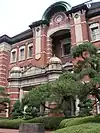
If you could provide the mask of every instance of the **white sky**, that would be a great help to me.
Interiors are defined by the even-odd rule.
[[[61,0],[0,0],[0,36],[4,34],[6,34],[10,36],[13,36],[25,30],[27,30],[29,25],[34,21],[40,20],[44,12],[49,6],[55,2],[59,1]],[[88,0],[63,0],[66,1],[72,5],[70,6],[74,6],[76,5],[84,2]],[[92,0],[95,1],[100,1],[100,0]]]

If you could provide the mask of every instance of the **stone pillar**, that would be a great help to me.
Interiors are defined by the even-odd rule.
[[[6,118],[10,117],[9,116],[9,104],[7,103],[6,115]]]
[[[71,116],[75,115],[74,114],[74,101],[75,100],[71,99]]]
[[[20,88],[20,92],[19,96],[20,102],[22,101],[24,93],[22,88]]]
[[[44,105],[40,105],[40,115],[43,115],[44,114],[44,110],[45,110],[43,106]]]
[[[49,109],[47,108],[45,108],[46,115],[47,114],[49,113]],[[49,107],[49,103],[48,100],[45,104],[46,107]]]
[[[82,9],[80,10],[76,10],[78,11],[71,14],[73,15],[69,15],[70,19],[71,34],[71,37],[72,47],[76,45],[81,44],[83,42],[89,41],[88,30],[88,26],[86,20],[86,10]]]
[[[52,56],[52,39],[53,38],[49,37],[47,39],[47,63],[49,61]]]
[[[97,114],[100,114],[100,102],[98,100],[97,105]]]
[[[45,22],[41,20],[41,23],[39,20],[38,24],[39,23],[38,25],[33,24],[29,27],[32,29],[33,33],[33,39],[34,47],[33,51],[34,55],[33,62],[33,66],[35,63],[35,65],[43,67],[47,65],[46,57],[47,55],[46,56],[46,51],[47,37],[47,27],[48,27],[46,23],[45,25]]]
[[[76,108],[76,113],[75,111],[76,117],[79,113],[80,109],[78,106],[80,102],[77,96],[76,97],[76,104],[75,102]]]

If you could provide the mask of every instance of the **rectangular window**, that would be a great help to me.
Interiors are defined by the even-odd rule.
[[[24,49],[20,49],[20,60],[26,59],[25,58],[25,53]]]
[[[93,27],[92,29],[91,27],[92,36],[92,40],[96,40],[100,39],[100,32],[98,27]]]
[[[63,55],[67,55],[70,54],[70,43],[66,44],[63,44]]]
[[[66,55],[70,54],[71,41],[71,40],[72,39],[69,38],[61,40],[62,50],[62,56],[66,56]]]
[[[28,57],[32,57],[32,51],[33,47],[31,45],[28,50],[29,50],[28,53]]]
[[[16,51],[12,52],[12,56],[11,54],[12,58],[12,62],[15,62],[16,60]]]

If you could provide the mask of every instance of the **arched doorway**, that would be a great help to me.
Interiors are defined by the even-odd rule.
[[[71,38],[70,34],[70,30],[66,29],[68,30],[60,30],[51,35],[52,41],[52,54],[60,58],[63,64],[67,62],[70,54],[71,44],[71,39],[69,38]]]
[[[54,55],[61,59],[61,60],[64,65],[67,61],[68,63],[71,58],[71,40],[70,29],[68,28],[66,29],[62,28],[57,30],[56,28],[53,32],[50,33],[52,34],[49,34],[50,39],[51,37],[52,43],[51,41],[52,49],[52,57]]]

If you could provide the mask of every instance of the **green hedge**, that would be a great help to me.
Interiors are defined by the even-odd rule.
[[[54,133],[100,133],[100,124],[94,123],[88,123],[86,124],[82,124],[78,125],[70,126],[69,127],[60,129],[53,132]]]
[[[58,128],[61,121],[64,120],[64,117],[60,117],[56,116],[58,117],[43,117],[35,118],[31,120],[27,120],[28,123],[43,123],[45,127],[45,129],[50,129],[54,130]]]
[[[82,124],[87,123],[95,122],[96,123],[100,123],[100,117],[89,116],[87,117],[73,118],[63,120],[62,122],[61,120],[60,127],[60,128],[64,128],[70,126]]]
[[[6,120],[0,120],[0,128],[5,128],[14,129],[18,129],[20,124],[26,121],[23,120],[21,119],[15,119],[11,120],[7,119],[8,120],[4,119]]]
[[[3,120],[0,120],[0,128],[7,128],[14,129],[18,129],[21,123],[43,123],[45,127],[45,129],[49,129],[54,130],[58,128],[60,123],[64,118],[65,117],[39,117],[32,119],[28,120],[18,119],[8,120],[10,119],[6,120],[7,119]]]

